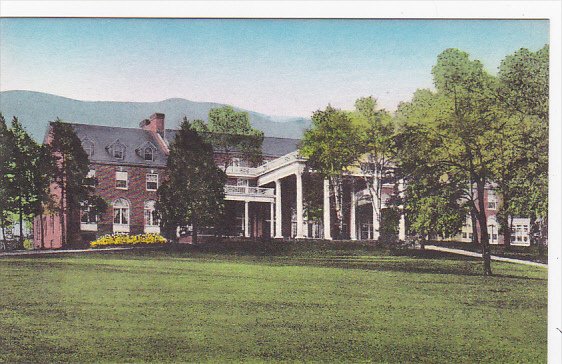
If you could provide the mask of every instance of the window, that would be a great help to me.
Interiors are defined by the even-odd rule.
[[[145,148],[144,149],[144,160],[147,161],[153,161],[154,151],[151,147],[147,147]]]
[[[497,202],[497,197],[496,192],[492,190],[488,190],[487,195],[488,193],[488,209],[492,210],[496,210],[497,208],[498,203]]]
[[[113,147],[113,157],[119,159],[124,159],[125,147],[122,145],[121,145],[118,144]]]
[[[128,187],[128,172],[124,171],[116,171],[116,188],[123,189],[127,189]]]
[[[96,185],[96,180],[95,175],[96,177],[96,173],[95,169],[90,169],[87,175],[86,176],[86,180],[84,181],[86,186],[95,187]]]
[[[149,191],[156,191],[158,188],[158,174],[152,173],[148,173],[146,176],[146,189]]]
[[[93,224],[97,223],[97,217],[91,210],[91,206],[82,206],[81,211],[81,220],[80,220],[82,224]]]
[[[114,220],[114,225],[129,225],[129,202],[122,198],[118,198],[120,199],[115,200],[113,204]]]
[[[155,201],[151,200],[150,201],[146,201],[144,205],[144,222],[145,226],[157,226],[159,225],[159,221],[155,208]]]
[[[94,144],[91,140],[87,139],[86,139],[82,142],[82,146],[84,150],[89,157],[94,155]]]

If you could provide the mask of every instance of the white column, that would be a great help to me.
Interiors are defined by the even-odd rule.
[[[399,207],[400,211],[399,232],[399,240],[404,241],[406,238],[406,229],[405,220],[404,207],[405,206],[401,205]],[[404,196],[404,180],[400,178],[398,189],[399,187],[399,194],[402,199]]]
[[[379,223],[379,221],[377,217],[377,213],[374,207],[373,208],[373,235],[372,239],[374,240],[378,240],[380,235],[379,232],[380,228]]]
[[[246,237],[250,237],[249,220],[249,202],[247,201],[245,201],[245,206],[244,225],[244,236]]]
[[[274,204],[272,201],[270,204],[270,237],[274,237]]]
[[[302,171],[299,169],[296,174],[296,216],[297,222],[296,220],[297,226],[296,237],[297,239],[305,237],[303,231],[303,196],[302,175]]]
[[[352,183],[351,188],[351,196],[350,201],[351,199],[350,216],[350,239],[353,240],[357,240],[356,218],[356,202],[355,185],[356,184]]]
[[[324,181],[323,202],[323,221],[324,235],[324,239],[328,240],[332,239],[331,235],[330,212],[330,189],[329,182],[326,178]]]
[[[275,184],[276,199],[275,202],[275,238],[283,238],[282,231],[282,214],[281,195],[282,191],[281,190],[281,181],[276,179]]]

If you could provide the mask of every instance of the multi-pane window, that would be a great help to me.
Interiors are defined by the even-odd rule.
[[[82,142],[82,146],[84,150],[89,157],[94,155],[94,143],[91,141],[87,139]]]
[[[512,233],[511,238],[512,242],[520,244],[527,244],[529,240],[529,225],[525,224],[515,224],[512,230]]]
[[[496,210],[498,205],[497,200],[496,192],[492,190],[488,190],[488,209],[492,210]]]
[[[157,214],[155,208],[155,201],[151,200],[150,201],[146,201],[144,205],[144,220],[145,226],[158,226],[159,222]]]
[[[150,147],[146,147],[145,149],[144,147],[144,160],[147,161],[153,161],[154,154],[154,150]]]
[[[128,172],[124,171],[116,171],[116,188],[123,189],[127,189],[128,187]]]
[[[148,173],[146,176],[146,189],[149,191],[156,191],[158,188],[158,174],[154,173]]]
[[[85,182],[84,184],[91,187],[95,187],[96,183],[96,170],[94,169],[90,169],[88,173],[84,182]]]
[[[91,206],[82,206],[81,209],[81,220],[80,218],[81,223],[86,224],[93,224],[97,223],[97,217],[92,211]]]
[[[129,225],[129,204],[127,200],[121,198],[114,201],[113,206],[114,220],[114,224],[119,225]]]
[[[113,157],[119,159],[124,159],[125,147],[122,145],[121,145],[118,144],[113,147]]]

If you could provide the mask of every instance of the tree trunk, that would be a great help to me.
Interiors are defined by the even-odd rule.
[[[19,217],[18,216],[19,224],[19,233],[20,235],[18,241],[18,246],[19,250],[24,248],[23,240],[24,242],[23,231],[23,208],[21,199],[21,195],[19,199],[18,211]]]
[[[342,202],[341,200],[342,196],[341,189],[341,185],[342,183],[341,178],[334,177],[330,178],[334,193],[335,207],[336,215],[338,230],[338,237],[340,240],[343,230]]]
[[[481,180],[476,182],[477,188],[478,209],[477,213],[480,231],[480,239],[482,250],[482,254],[484,262],[484,276],[492,276],[491,263],[491,255],[489,241],[489,237],[487,229],[487,223],[486,219],[484,199],[485,187],[485,180]]]
[[[471,212],[472,232],[472,243],[476,245],[480,244],[479,243],[478,233],[477,220],[477,214],[474,208],[472,210],[471,208]]]
[[[44,249],[45,248],[44,243],[44,231],[43,216],[43,212],[41,211],[39,215],[40,219],[40,232],[41,236],[40,245],[40,249]]]
[[[504,242],[504,246],[506,251],[509,251],[511,247],[511,235],[512,231],[513,217],[506,217],[505,220],[505,224],[506,224],[503,232]],[[503,221],[502,224],[504,223]]]
[[[6,221],[4,217],[4,211],[0,212],[0,222],[2,234],[2,248],[1,250],[5,251],[6,249],[6,234],[5,227]]]
[[[198,240],[198,230],[197,219],[195,218],[193,218],[192,225],[192,230],[193,228],[192,235],[192,244],[197,244]]]
[[[65,204],[65,192],[64,179],[61,188],[61,193],[60,210],[59,215],[60,219],[61,231],[61,243],[62,247],[66,247],[66,238],[65,219],[65,215],[66,211]]]

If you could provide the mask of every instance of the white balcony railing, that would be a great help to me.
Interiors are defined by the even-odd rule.
[[[247,186],[243,186],[225,185],[225,194],[230,195],[250,196],[267,197],[274,197],[274,189],[272,188],[251,187]]]
[[[301,159],[303,158],[299,156],[298,151],[296,151],[286,155],[270,161],[263,164],[257,167],[249,167],[231,166],[227,167],[226,171],[227,175],[242,175],[252,177],[257,177],[262,174],[266,172],[283,166],[297,160]]]

